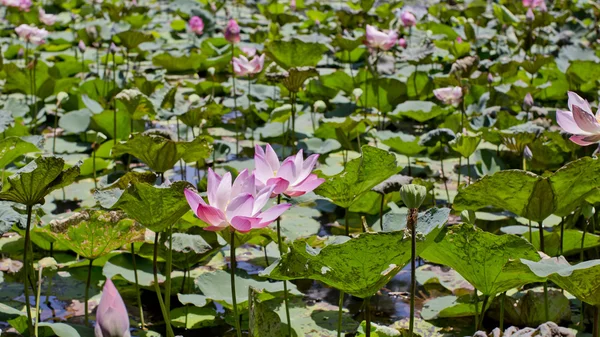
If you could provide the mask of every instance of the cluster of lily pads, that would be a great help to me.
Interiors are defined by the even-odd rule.
[[[429,2],[269,0],[134,0],[130,1],[90,0],[1,0],[0,51],[0,335],[81,337],[176,336],[454,336],[553,332],[600,336],[600,231],[595,207],[600,205],[600,162],[594,151],[600,139],[600,114],[591,109],[599,90],[600,7],[592,2],[525,0]]]

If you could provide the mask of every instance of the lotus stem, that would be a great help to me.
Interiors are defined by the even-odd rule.
[[[586,219],[585,223],[583,227],[583,231],[581,243],[580,252],[580,262],[583,262],[584,260],[584,245],[587,228],[589,225],[589,219]],[[593,219],[593,216],[590,218]]]
[[[234,103],[234,121],[235,125],[236,141],[236,156],[239,156],[239,131],[238,127],[237,110],[237,102],[236,83],[236,79],[235,72],[233,68],[233,59],[235,55],[235,45],[231,43],[231,55],[232,59],[231,64],[232,70],[232,74],[233,92],[232,92]]]
[[[342,331],[343,310],[344,300],[344,292],[340,290],[339,298],[338,303],[338,322],[337,333],[337,337],[341,337]]]
[[[444,169],[443,162],[443,158],[444,144],[441,144],[440,160],[441,164],[441,168],[442,178],[444,185],[447,198],[447,202],[448,206],[450,204],[450,200],[448,188],[445,174]]]
[[[478,323],[478,330],[483,327],[483,323],[485,316],[486,307],[489,300],[490,295],[484,295],[482,306],[481,317],[480,315],[480,320]]]
[[[540,240],[540,251],[545,252],[544,238],[544,234],[543,223],[541,220],[538,224]]]
[[[475,305],[475,323],[476,331],[478,330],[479,326],[479,310],[478,306],[479,300],[477,289],[477,288],[474,289]]]
[[[292,105],[291,110],[291,123],[292,127],[291,132],[291,139],[293,151],[296,152],[296,139],[295,128],[296,108],[296,93],[294,92],[290,92],[290,96]]]
[[[42,277],[42,273],[43,269],[41,266],[37,266],[39,267],[38,276],[38,282],[36,298],[36,309],[35,307],[36,317],[34,331],[34,336],[38,336],[38,326],[40,319],[40,312],[39,308],[41,293]]]
[[[154,287],[156,292],[163,317],[165,321],[166,329],[167,333],[167,337],[173,337],[175,336],[170,323],[166,321],[169,316],[166,310],[165,304],[164,304],[160,287],[158,280],[158,264],[157,260],[158,256],[159,238],[160,233],[155,233],[155,237],[153,251],[153,265]]]
[[[165,272],[166,276],[165,287],[165,303],[166,311],[168,315],[168,325],[172,324],[171,323],[170,316],[171,289],[171,285],[172,257],[172,225],[168,228],[167,232],[169,243],[166,260]]]
[[[93,168],[92,169],[93,173],[93,177],[95,189],[97,189],[97,181],[96,164],[96,150],[94,149],[92,149],[92,164]]]
[[[529,242],[532,243],[532,235],[533,237],[532,230],[532,225],[531,220],[528,220],[529,232]]]
[[[504,313],[505,309],[504,308],[505,303],[506,292],[503,292],[500,296],[500,314],[499,327],[501,334],[503,333],[504,329]]]
[[[233,308],[234,320],[237,337],[242,337],[242,334],[240,325],[240,321],[238,312],[236,295],[235,282],[236,255],[235,254],[235,230],[231,229],[231,245],[230,254],[231,276],[231,284],[232,296]]]
[[[364,299],[365,312],[366,322],[366,329],[365,334],[366,332],[366,337],[370,337],[371,335],[371,320],[370,305],[370,301],[371,297],[368,297]]]
[[[460,186],[461,174],[462,158],[462,156],[460,156],[459,159],[459,163],[457,173],[458,173],[457,182],[457,191]]]
[[[411,161],[411,160],[410,156],[407,156],[408,166],[408,175],[411,176],[412,176]]]
[[[411,231],[411,265],[410,306],[409,329],[409,337],[413,337],[415,314],[415,305],[416,283],[416,228],[418,216],[418,208],[410,208],[407,218],[407,229]]]
[[[140,317],[141,327],[143,330],[145,326],[143,309],[141,300],[141,296],[139,286],[139,282],[137,268],[135,253],[135,248],[134,243],[131,243],[131,251],[133,268],[135,281],[135,286],[138,308],[139,306]]]
[[[466,184],[470,185],[471,179],[471,174],[470,159],[471,158],[467,157],[467,169],[468,179],[468,183]]]
[[[28,253],[30,248],[30,232],[32,213],[32,206],[26,206],[27,214],[27,220],[25,236],[24,247],[23,259],[24,271],[24,293],[26,305],[27,317],[27,324],[29,331],[33,331],[32,319],[31,306],[29,296],[29,284],[28,286],[29,277],[28,273],[30,268],[30,264],[29,257]]]
[[[288,296],[287,281],[283,279],[284,291],[284,302],[287,322],[288,330],[287,332],[290,337],[292,336],[292,328],[289,310],[289,303]],[[277,226],[277,233],[278,245],[280,253],[280,256],[283,256],[284,252],[281,235],[281,227],[280,222],[281,218],[279,217],[276,222]],[[281,204],[281,195],[279,194],[277,198],[277,204]],[[268,266],[268,259],[266,256],[266,248],[265,250],[265,257],[267,261]]]
[[[380,227],[381,231],[383,231],[383,210],[384,206],[385,194],[383,193],[381,193],[381,197],[379,213]]]
[[[564,240],[564,225],[565,219],[566,218],[562,217],[560,225],[560,232],[561,230],[560,239],[560,245],[559,249],[560,253],[558,254],[562,255],[563,254]]]
[[[85,291],[84,308],[85,326],[89,326],[89,313],[88,306],[89,294],[89,290],[91,282],[91,276],[93,264],[93,259],[90,259],[89,261],[87,278]]]

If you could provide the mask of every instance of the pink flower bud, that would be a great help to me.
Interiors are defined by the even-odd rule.
[[[400,38],[398,41],[398,45],[402,48],[406,48],[407,46],[407,42],[404,38]]]
[[[415,15],[410,12],[407,11],[403,11],[400,17],[402,22],[405,27],[411,27],[416,25],[417,20],[415,16]]]
[[[81,53],[84,53],[86,49],[86,45],[85,44],[81,39],[78,44],[78,48]]]
[[[240,36],[240,28],[236,20],[232,19],[228,22],[224,35],[226,40],[233,44],[239,43],[241,39]]]
[[[131,336],[129,330],[130,326],[128,314],[124,303],[118,291],[111,280],[107,279],[104,286],[100,302],[97,308],[96,314],[95,337],[114,337],[112,336],[127,337]]]
[[[196,16],[194,16],[190,19],[189,24],[190,30],[197,35],[201,35],[203,33],[204,25],[203,21],[200,17]]]

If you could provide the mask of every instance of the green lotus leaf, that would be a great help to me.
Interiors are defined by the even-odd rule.
[[[351,238],[343,236],[330,236],[324,244],[313,248],[309,243],[310,238],[293,241],[291,249],[278,263],[272,265],[262,273],[267,277],[281,280],[310,279],[317,280],[357,297],[366,298],[373,295],[392,278],[410,261],[411,251],[411,239],[404,229],[395,232],[364,233],[355,238]],[[442,216],[423,217],[433,221],[417,221],[417,229],[419,237],[417,241],[417,255],[435,242],[443,237],[442,231],[448,219],[449,210],[433,208],[426,212],[430,214],[440,213]]]
[[[53,157],[39,157],[16,172],[16,174],[8,178],[8,183],[4,185],[0,194],[0,200],[12,201],[27,206],[31,206],[44,203],[44,198],[52,191],[68,185],[74,181],[79,174],[79,166],[77,165],[64,170],[65,164],[63,158]]]
[[[103,256],[116,249],[136,241],[143,241],[144,237],[144,228],[131,219],[127,219],[122,212],[110,211],[105,211],[90,209],[74,214],[66,219],[52,221],[49,226],[41,227],[45,232],[52,237],[59,243],[67,247],[82,257],[93,260]]]
[[[150,42],[154,41],[153,35],[138,31],[129,30],[118,33],[112,38],[117,41],[121,45],[130,51],[136,48],[141,44],[146,42]]]
[[[492,297],[501,292],[533,282],[537,282],[538,278],[526,275],[507,267],[508,262],[520,259],[529,259],[536,261],[540,259],[536,249],[524,239],[514,235],[507,234],[499,236],[482,230],[467,224],[451,226],[443,240],[437,242],[421,254],[424,259],[448,266],[454,269],[484,295]]]
[[[382,141],[382,143],[388,146],[393,150],[403,155],[411,157],[416,155],[424,151],[427,147],[419,145],[419,139],[418,137],[400,132],[394,132],[385,130],[383,131],[379,131],[374,135]]]
[[[39,152],[40,150],[36,145],[22,138],[18,137],[6,137],[0,141],[0,169],[2,169],[19,157],[25,154],[35,152]]]
[[[449,146],[455,151],[461,154],[461,156],[467,158],[471,156],[477,149],[481,140],[481,135],[477,134],[478,135],[471,135],[460,133],[458,133],[455,139],[449,142]]]
[[[154,118],[155,114],[155,109],[153,104],[151,100],[145,95],[140,91],[136,89],[127,89],[122,91],[115,97],[117,101],[117,110],[125,110],[129,115],[131,119],[135,120],[139,120],[147,117],[150,119]]]
[[[366,145],[362,147],[362,157],[354,159],[348,162],[344,171],[334,176],[325,177],[326,181],[315,190],[316,194],[326,197],[339,206],[346,208],[350,207],[360,196],[369,191],[375,186],[391,176],[399,172],[402,168],[397,166],[395,155],[383,150]],[[319,173],[320,177],[323,174]]]
[[[267,42],[265,45],[265,53],[280,66],[287,70],[296,67],[315,67],[329,49],[324,44],[311,42],[307,42],[297,39],[292,39],[288,41],[279,40]]]

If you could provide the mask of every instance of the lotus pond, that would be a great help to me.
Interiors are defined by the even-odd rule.
[[[600,115],[593,112],[600,89],[600,5],[594,1],[540,0],[389,1],[373,0],[323,1],[297,0],[0,0],[0,183],[0,335],[45,337],[214,336],[374,336],[600,336],[600,219],[594,208],[600,206]]]

